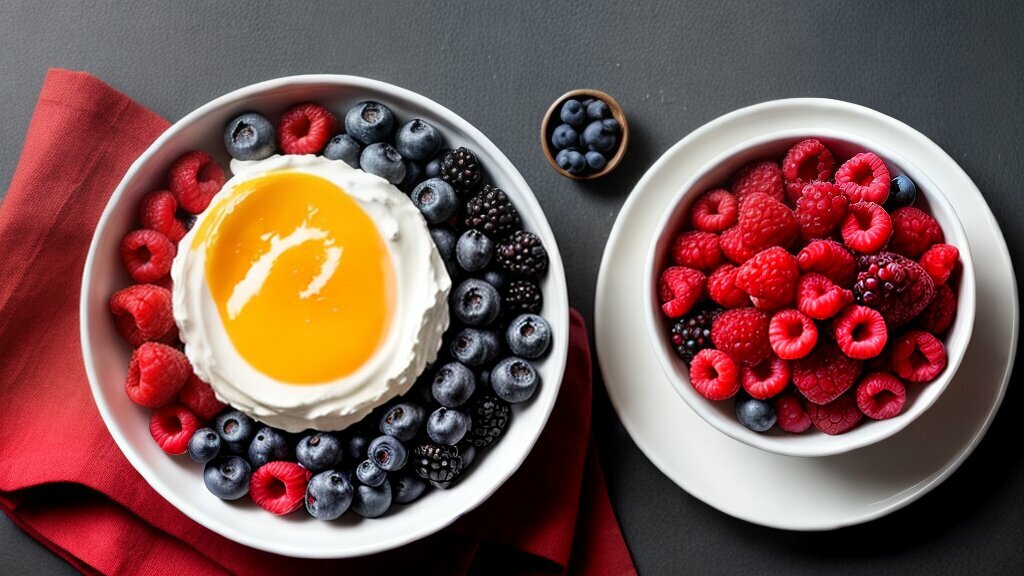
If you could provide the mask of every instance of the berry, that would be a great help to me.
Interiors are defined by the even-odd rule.
[[[257,468],[250,479],[250,496],[255,503],[262,508],[274,514],[283,515],[296,511],[303,506],[307,485],[310,475],[308,471],[296,463],[281,461],[273,461],[265,464]]]
[[[190,410],[179,404],[169,404],[154,410],[151,415],[149,428],[151,435],[163,451],[168,454],[175,455],[186,453],[189,442],[194,433],[202,427],[202,423]]]
[[[691,268],[676,266],[664,270],[660,276],[658,288],[664,314],[671,318],[677,318],[688,313],[699,300],[703,297],[705,288],[705,275],[699,271]]]
[[[812,272],[801,275],[797,287],[797,307],[800,312],[813,319],[822,320],[830,318],[854,301],[854,295],[852,291],[839,287],[823,274]]]
[[[214,459],[218,454],[220,450],[221,442],[220,438],[212,428],[201,428],[192,434],[187,445],[186,450],[191,459],[197,463],[204,464]]]
[[[169,170],[169,180],[170,190],[177,200],[179,207],[192,214],[198,214],[204,211],[216,193],[220,191],[226,179],[222,169],[212,158],[209,154],[201,151],[192,151],[184,154],[176,160]]]
[[[331,138],[326,145],[323,151],[323,156],[330,160],[338,160],[343,161],[351,167],[356,168],[360,167],[359,163],[362,150],[362,146],[356,140],[346,133],[340,133]]]
[[[285,154],[318,154],[323,150],[331,136],[337,132],[338,123],[336,117],[323,106],[310,102],[293,105],[283,113],[279,123],[277,138],[280,150]]]
[[[688,231],[677,236],[672,242],[671,251],[673,261],[678,265],[697,269],[706,273],[713,271],[722,261],[723,257],[719,244],[718,236],[712,233],[697,231]]]
[[[178,401],[186,406],[202,419],[207,421],[215,417],[226,405],[217,399],[215,393],[208,383],[201,380],[192,372],[186,380],[178,394]]]
[[[395,147],[403,157],[409,160],[419,162],[429,159],[437,152],[442,143],[443,139],[437,128],[423,120],[417,118],[408,122],[399,129],[395,136]]]
[[[328,521],[339,518],[350,506],[353,500],[354,490],[351,483],[347,477],[341,473],[334,470],[326,470],[312,477],[308,482],[304,499],[307,512],[315,518]]]
[[[378,142],[367,146],[361,153],[359,162],[362,169],[366,172],[380,177],[397,186],[403,182],[406,176],[407,166],[398,152],[392,145],[384,142]]]
[[[738,220],[738,203],[737,198],[724,189],[715,189],[705,193],[696,200],[690,210],[691,224],[696,230],[714,233],[722,232],[736,224]]]
[[[224,144],[227,151],[233,158],[244,161],[261,160],[273,155],[276,151],[276,132],[272,123],[263,116],[254,112],[249,112],[236,117],[229,122],[225,128],[223,136]]]
[[[959,258],[959,250],[954,246],[947,244],[935,244],[928,249],[920,258],[919,263],[933,280],[936,285],[944,284],[949,278]]]
[[[764,432],[770,429],[777,421],[775,410],[772,403],[748,396],[744,394],[737,399],[735,406],[735,413],[738,421],[745,427],[756,432]]]
[[[358,432],[349,438],[345,446],[345,457],[353,461],[357,461],[366,457],[367,451],[371,438],[366,433]]]
[[[810,428],[812,424],[802,401],[796,396],[792,394],[786,393],[775,398],[775,408],[777,419],[777,423],[781,429],[787,432],[800,434]]]
[[[402,504],[411,503],[421,496],[427,487],[427,483],[413,474],[405,473],[393,479],[392,484],[392,493],[394,502]]]
[[[549,260],[547,252],[538,236],[530,232],[519,230],[498,244],[496,250],[498,262],[502,268],[514,274],[526,276],[541,276],[547,271]]]
[[[715,401],[727,399],[736,394],[740,387],[740,376],[738,367],[729,355],[722,351],[708,348],[700,351],[693,358],[689,365],[689,376],[691,384],[697,392],[707,399]]]
[[[855,383],[862,369],[862,362],[845,356],[837,345],[829,341],[823,341],[807,356],[792,363],[792,379],[795,386],[812,404],[821,405],[827,404],[838,398]]]
[[[740,368],[740,376],[743,389],[753,398],[763,400],[776,396],[784,390],[790,382],[791,372],[788,362],[776,357],[772,357],[755,366],[744,366]]]
[[[478,160],[474,153],[463,146],[444,154],[441,164],[441,177],[455,188],[456,192],[464,195],[476,188],[482,178],[482,170]]]
[[[162,234],[154,230],[142,229],[130,232],[123,238],[120,248],[120,254],[124,265],[133,281],[139,283],[151,283],[163,279],[169,275],[171,267],[176,251],[175,244]]]
[[[900,207],[912,205],[916,201],[917,189],[916,185],[909,177],[902,175],[898,175],[891,180],[890,187],[889,196],[886,202],[886,207],[891,211]]]
[[[806,185],[816,180],[826,181],[831,177],[834,166],[834,161],[831,151],[816,139],[807,139],[796,144],[786,153],[781,168],[787,194],[790,200],[796,202]]]
[[[494,331],[472,328],[464,328],[456,336],[451,343],[450,350],[452,356],[461,363],[471,367],[481,366],[495,360],[500,351],[500,343],[497,335]]]
[[[146,194],[139,203],[139,215],[143,228],[153,230],[163,235],[174,244],[178,243],[186,233],[186,226],[182,219],[178,217],[178,203],[174,195],[166,190],[158,190]]]
[[[503,310],[510,314],[522,312],[533,313],[539,313],[543,306],[543,293],[535,281],[527,279],[516,279],[509,282],[503,291]]]
[[[578,100],[570,99],[564,102],[561,107],[559,116],[562,121],[569,125],[579,127],[585,124],[587,117],[587,110],[582,106]]]
[[[843,245],[833,240],[814,240],[807,244],[797,255],[797,263],[801,273],[814,272],[822,274],[840,287],[851,286],[856,279],[857,271],[855,258]]]
[[[406,448],[395,436],[383,435],[372,440],[368,448],[368,457],[372,459],[375,464],[383,470],[388,472],[395,471],[403,467],[407,460],[408,454]]]
[[[510,322],[506,331],[506,343],[513,354],[528,359],[537,359],[543,356],[550,347],[552,337],[550,324],[543,318],[535,314],[523,314],[516,317]]]
[[[461,268],[469,272],[475,272],[485,269],[490,263],[494,253],[494,241],[478,230],[470,229],[462,234],[456,244],[455,249],[456,260]]]
[[[129,286],[114,293],[109,300],[109,308],[113,316],[116,328],[123,338],[135,348],[147,341],[169,342],[173,340],[177,333],[173,316],[170,291],[163,287],[147,284]]]
[[[423,173],[425,178],[440,178],[442,175],[442,163],[444,156],[451,150],[447,148],[441,148],[440,150],[424,167]]]
[[[456,251],[457,241],[454,232],[447,228],[435,227],[437,228],[430,228],[430,235],[445,265],[447,271],[450,277],[455,277],[457,271],[457,262]]]
[[[569,124],[560,124],[554,130],[550,140],[553,147],[557,150],[561,150],[570,148],[574,148],[579,145],[580,141],[579,133]]]
[[[375,487],[380,485],[386,481],[387,477],[387,473],[374,463],[372,459],[368,458],[360,462],[355,469],[355,474],[358,481],[367,486],[371,486]]]
[[[478,326],[490,324],[499,316],[501,305],[501,300],[497,289],[482,280],[474,278],[469,278],[459,284],[451,294],[450,299],[452,311],[457,318],[464,323],[471,326]]]
[[[849,200],[834,183],[816,181],[807,185],[796,202],[795,212],[801,229],[801,236],[806,240],[829,237],[846,217]]]
[[[518,357],[512,356],[502,360],[495,365],[490,374],[490,380],[491,386],[497,396],[506,401],[513,404],[527,401],[532,397],[540,384],[540,377],[533,365],[528,361]]]
[[[593,120],[598,120],[608,118],[610,117],[610,110],[607,104],[603,101],[598,99],[594,99],[586,105],[587,118]]]
[[[407,403],[400,403],[392,406],[385,412],[381,419],[379,428],[382,433],[392,436],[403,442],[411,441],[419,432],[424,422],[424,412],[421,407]],[[456,362],[451,365],[458,365]]]
[[[957,309],[957,299],[949,285],[943,284],[937,287],[935,295],[930,303],[916,319],[916,323],[923,329],[934,334],[942,334],[949,330],[955,317]]]
[[[489,270],[485,270],[482,275],[482,279],[489,284],[500,290],[505,287],[507,279],[505,274],[499,270],[491,269]]]
[[[238,410],[231,410],[216,417],[214,428],[220,436],[223,443],[232,453],[241,454],[247,452],[248,445],[257,428],[254,420]]]
[[[431,440],[439,444],[454,445],[461,441],[469,430],[472,424],[471,419],[466,413],[458,410],[441,407],[430,414],[426,423],[426,433]]]
[[[577,175],[583,174],[587,167],[586,156],[574,148],[568,148],[560,151],[556,154],[555,161],[560,168],[570,174]]]
[[[739,271],[739,267],[729,264],[722,264],[707,278],[707,291],[710,298],[715,302],[725,308],[737,308],[750,306],[751,302],[748,293],[736,286],[736,278]]]
[[[735,226],[722,232],[719,237],[719,241],[723,254],[731,261],[737,264],[741,264],[753,256],[758,251],[743,244],[741,230],[739,226]]]
[[[593,151],[587,151],[584,156],[588,168],[596,172],[603,170],[607,164],[607,158],[601,152]]]
[[[894,417],[901,413],[906,401],[906,389],[902,382],[894,376],[886,372],[875,372],[865,375],[858,384],[856,390],[856,401],[858,407],[864,415],[875,420],[882,420]]]
[[[259,467],[271,461],[284,460],[288,458],[289,452],[287,439],[281,431],[270,427],[262,427],[257,431],[248,448],[248,459],[252,466]]]
[[[761,299],[768,300],[780,307],[791,304],[795,300],[797,280],[799,273],[796,259],[784,249],[779,247],[773,247],[761,251],[741,265],[736,277],[736,286],[747,292],[750,296]]]
[[[747,247],[755,251],[775,246],[787,247],[799,236],[800,228],[796,216],[791,209],[777,200],[763,193],[753,193],[740,201],[739,218],[740,240]]]
[[[224,500],[237,500],[248,494],[250,487],[251,466],[242,458],[237,456],[223,456],[207,463],[204,469],[204,483],[208,490],[217,497]]]
[[[818,332],[816,324],[809,318],[797,310],[787,309],[774,314],[770,320],[768,332],[769,341],[773,351],[780,359],[789,360],[794,360],[805,357],[814,349],[818,340]]]
[[[890,238],[893,228],[891,218],[881,205],[871,202],[859,202],[849,206],[847,215],[842,223],[841,232],[844,243],[854,251],[864,254],[869,254],[877,252],[883,248]]]
[[[890,250],[912,259],[918,259],[931,245],[944,242],[944,236],[941,228],[936,220],[924,211],[914,207],[904,207],[893,211],[891,215],[893,230],[889,245]]]
[[[836,170],[835,181],[839,189],[849,198],[851,203],[868,202],[883,204],[887,199],[890,189],[890,174],[884,162],[875,153],[865,152],[856,155],[849,159]]]
[[[613,151],[617,145],[617,129],[599,120],[594,120],[585,127],[580,138],[580,143],[588,150],[606,153]]]
[[[864,360],[878,356],[884,348],[888,340],[888,333],[884,319],[878,311],[864,306],[853,305],[845,309],[835,320],[833,324],[834,336],[836,341],[843,353],[852,358]]]
[[[512,202],[504,191],[499,188],[485,185],[481,191],[466,201],[465,209],[464,222],[467,227],[478,230],[494,239],[500,239],[520,229],[521,223],[519,214]]]
[[[164,344],[153,342],[146,342],[133,351],[129,365],[125,387],[127,395],[134,403],[151,408],[157,408],[173,401],[191,373],[191,368],[187,359],[180,351]]]
[[[378,102],[370,101],[363,101],[350,108],[346,113],[344,121],[346,132],[365,146],[384,141],[390,138],[395,129],[396,120],[393,112],[386,106]]]
[[[297,463],[314,473],[332,469],[339,465],[343,458],[343,447],[341,441],[336,437],[325,432],[315,432],[303,437],[298,443],[295,450]]]
[[[499,439],[506,428],[511,417],[511,411],[509,403],[494,395],[484,394],[474,400],[469,412],[472,425],[465,439],[473,446],[482,448],[489,446]]]
[[[726,311],[720,314],[713,320],[712,329],[712,340],[717,348],[726,353],[736,362],[747,365],[756,365],[770,356],[772,352],[768,335],[769,318],[765,313],[753,308],[743,308]]]
[[[390,508],[392,501],[392,496],[390,483],[385,482],[376,487],[361,485],[356,487],[351,509],[357,514],[365,518],[376,518],[384,514]]]
[[[876,255],[862,256],[858,259],[859,274],[853,289],[857,302],[876,309],[881,313],[890,327],[902,326],[912,320],[926,307],[933,297],[935,288],[932,280],[921,266],[912,260],[891,252],[882,252]]]
[[[454,189],[446,182],[438,178],[434,178],[422,182],[415,187],[409,196],[413,204],[423,215],[428,224],[437,224],[450,220],[458,210],[458,203]]]
[[[739,169],[733,177],[730,190],[738,201],[754,193],[764,193],[781,202],[785,202],[786,198],[783,186],[783,177],[781,169],[777,163],[770,161],[762,161],[758,162],[752,162]]]
[[[846,394],[829,403],[823,405],[813,404],[807,404],[807,413],[814,426],[826,434],[831,435],[836,435],[844,433],[857,426],[863,419],[863,414],[858,407],[854,394]]]
[[[670,334],[671,342],[678,356],[686,362],[690,362],[699,351],[713,346],[711,338],[712,323],[718,311],[708,310],[704,310],[682,318],[673,324]]]
[[[893,369],[899,377],[909,382],[918,383],[930,382],[936,378],[945,368],[947,364],[947,354],[941,341],[930,333],[918,330],[910,330],[896,338],[891,348],[890,355],[890,361]]]
[[[476,380],[472,371],[464,365],[458,362],[451,362],[439,368],[432,382],[431,391],[433,398],[444,407],[451,408],[456,408],[467,402],[476,390]],[[412,440],[410,436],[402,440]]]
[[[457,479],[463,468],[463,461],[456,446],[439,445],[430,443],[425,443],[416,447],[410,460],[413,471],[421,478],[433,482],[452,482]]]

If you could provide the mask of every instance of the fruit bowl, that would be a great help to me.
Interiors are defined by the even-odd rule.
[[[923,413],[937,400],[956,372],[970,340],[975,315],[975,279],[970,250],[961,224],[941,187],[898,153],[878,142],[841,132],[823,129],[812,132],[806,130],[775,132],[752,139],[729,150],[709,162],[681,187],[657,227],[645,261],[644,294],[647,329],[659,363],[676,391],[696,413],[715,429],[741,442],[771,452],[789,456],[814,457],[833,455],[864,447],[881,441],[899,432]],[[790,434],[773,427],[768,432],[760,433],[743,426],[737,419],[733,400],[713,402],[701,395],[691,383],[688,364],[679,357],[667,337],[673,322],[662,313],[658,292],[659,273],[670,265],[670,250],[673,239],[686,226],[690,208],[698,197],[706,191],[725,185],[730,175],[751,161],[781,158],[791,146],[807,138],[817,138],[833,151],[837,166],[859,152],[872,151],[886,163],[892,176],[905,175],[917,184],[917,206],[929,213],[937,220],[945,235],[945,242],[959,249],[962,271],[955,287],[958,307],[952,326],[943,337],[947,358],[947,365],[934,380],[924,384],[906,384],[906,404],[899,415],[885,420],[864,419],[860,425],[842,434],[831,436],[813,428],[802,434]]]
[[[568,302],[564,273],[554,236],[536,199],[518,171],[487,137],[450,110],[420,95],[392,85],[358,77],[335,75],[305,75],[276,79],[244,87],[205,104],[173,125],[136,160],[112,195],[97,226],[84,269],[80,307],[83,358],[96,404],[113,438],[130,462],[157,492],[193,520],[230,539],[255,548],[296,557],[335,558],[365,555],[401,546],[442,529],[486,500],[517,470],[537,440],[555,403],[566,361],[568,336]],[[226,502],[215,497],[204,487],[202,466],[189,461],[187,456],[171,457],[164,453],[149,434],[149,411],[133,403],[125,393],[125,380],[130,350],[111,322],[107,301],[113,292],[130,283],[118,256],[122,237],[135,226],[136,206],[143,195],[160,187],[168,166],[186,150],[207,150],[221,166],[229,166],[221,135],[228,120],[250,110],[275,118],[295,102],[315,101],[334,110],[344,110],[364,99],[385,102],[403,119],[422,118],[437,127],[450,145],[467,146],[476,152],[492,183],[506,191],[515,203],[526,227],[541,237],[550,258],[548,272],[540,283],[545,295],[543,312],[555,336],[549,356],[536,366],[542,383],[532,401],[515,407],[514,420],[501,439],[474,461],[474,470],[449,490],[431,490],[415,503],[371,520],[349,514],[335,521],[321,521],[307,517],[271,515],[249,501]]]

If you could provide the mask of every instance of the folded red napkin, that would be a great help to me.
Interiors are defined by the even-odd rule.
[[[29,129],[21,159],[0,212],[0,384],[4,406],[0,425],[0,507],[18,526],[83,572],[111,574],[301,573],[304,569],[342,571],[349,574],[510,573],[634,574],[634,568],[609,502],[603,477],[590,437],[591,361],[583,318],[573,311],[568,364],[559,399],[547,428],[524,466],[485,504],[440,533],[400,549],[370,557],[335,561],[298,560],[255,550],[227,540],[191,521],[152,490],[118,450],[99,416],[84,373],[79,345],[78,304],[80,277],[91,235],[106,201],[129,165],[168,125],[166,121],[88,74],[54,69],[46,77]]]

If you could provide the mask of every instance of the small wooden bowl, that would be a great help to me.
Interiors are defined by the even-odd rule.
[[[629,129],[625,114],[617,101],[608,94],[602,91],[591,89],[579,89],[565,93],[553,102],[545,114],[541,125],[540,136],[541,144],[544,155],[555,170],[565,177],[577,180],[591,180],[605,176],[617,167],[625,154],[629,139]],[[557,152],[551,144],[550,139],[552,132],[561,123],[560,114],[561,105],[567,100],[572,99],[584,100],[590,98],[603,100],[608,106],[613,118],[619,123],[620,127],[619,141],[614,156],[608,159],[606,166],[600,171],[576,175],[569,173],[557,165],[555,158]]]

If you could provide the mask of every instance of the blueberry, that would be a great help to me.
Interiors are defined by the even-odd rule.
[[[415,187],[421,182],[422,168],[418,163],[410,161],[405,161],[406,173],[405,177],[398,187],[401,191],[409,195]]]
[[[296,446],[296,460],[303,466],[314,473],[334,468],[341,463],[343,456],[343,447],[341,441],[333,435],[323,432],[316,432],[302,438]]]
[[[276,133],[273,124],[263,116],[257,113],[251,112],[240,115],[229,122],[225,129],[223,136],[225,146],[229,154],[234,158],[240,160],[259,160],[267,158],[276,152]]]
[[[215,429],[226,447],[233,453],[242,454],[246,452],[250,441],[256,429],[255,421],[240,411],[230,410],[219,415],[215,421]]]
[[[368,145],[384,141],[390,138],[395,128],[396,121],[393,112],[386,106],[380,103],[372,101],[363,101],[352,107],[346,114],[344,123],[346,132],[364,145]]]
[[[551,327],[545,319],[535,314],[526,313],[519,316],[511,321],[506,332],[506,339],[510,350],[516,355],[529,359],[535,359],[545,355],[551,343]]]
[[[454,277],[457,271],[456,247],[457,241],[454,232],[447,228],[438,227],[430,229],[430,234],[444,263],[450,277]]]
[[[484,272],[482,276],[482,279],[489,284],[500,290],[506,284],[506,277],[501,271],[492,269]]]
[[[758,432],[764,432],[770,429],[776,422],[776,414],[772,403],[756,399],[745,394],[737,397],[735,408],[736,417],[741,424],[751,430]]]
[[[395,146],[403,157],[410,160],[419,161],[427,160],[437,152],[442,143],[442,137],[439,131],[432,125],[420,119],[413,119],[400,128],[395,137]]]
[[[236,500],[248,494],[251,470],[249,463],[239,456],[224,456],[211,461],[204,467],[204,482],[209,491],[219,498],[226,500]]]
[[[555,161],[558,166],[571,174],[582,174],[586,168],[586,161],[584,155],[577,150],[573,149],[566,149],[560,151],[556,156]]]
[[[345,448],[345,456],[349,461],[356,462],[366,457],[368,447],[371,439],[367,434],[361,433],[357,433],[349,438]]]
[[[391,507],[392,497],[390,483],[384,482],[375,487],[364,485],[356,487],[351,509],[360,516],[367,518],[375,518],[384,514]]]
[[[456,194],[451,185],[439,178],[432,178],[417,185],[410,195],[412,202],[420,211],[429,224],[438,224],[448,220],[454,215],[458,208],[458,202]]]
[[[567,124],[578,127],[583,125],[587,119],[586,110],[577,99],[569,99],[563,103],[560,112],[560,119]]]
[[[410,473],[406,473],[397,477],[392,480],[392,492],[394,501],[402,504],[409,503],[417,499],[425,490],[427,485],[425,481],[414,474]]]
[[[596,172],[604,169],[607,164],[607,159],[601,152],[593,151],[588,151],[585,155],[586,165],[592,170]]]
[[[366,172],[380,177],[397,186],[402,183],[406,175],[407,167],[398,151],[390,144],[377,142],[369,145],[363,149],[360,158],[360,166]]]
[[[589,120],[598,120],[610,117],[610,110],[608,106],[604,101],[596,99],[589,103],[586,109],[586,113]]]
[[[450,350],[453,357],[464,364],[471,367],[480,366],[495,360],[500,351],[500,343],[497,335],[494,331],[471,328],[465,328],[456,335],[451,344]]]
[[[321,520],[334,520],[341,516],[350,506],[353,500],[354,489],[349,479],[343,473],[333,470],[327,470],[317,474],[311,478],[307,485],[305,503],[306,509],[311,516]]]
[[[496,395],[507,402],[512,403],[520,403],[530,399],[536,391],[540,381],[540,377],[531,363],[525,359],[513,356],[502,360],[491,370],[491,385]]]
[[[289,451],[287,440],[282,431],[268,427],[263,427],[254,435],[248,450],[248,460],[254,468],[258,468],[267,463],[272,461],[287,460]]]
[[[456,317],[461,321],[470,326],[479,326],[489,324],[495,320],[500,313],[501,299],[497,289],[482,280],[474,278],[469,278],[458,285],[451,295],[451,306]]]
[[[620,130],[620,126],[617,120],[613,118],[610,118],[602,120],[602,126],[607,130],[613,133],[618,134]]]
[[[469,229],[460,236],[456,245],[455,253],[458,264],[465,270],[471,272],[482,270],[491,262],[494,251],[494,242],[486,235],[476,229]]]
[[[607,126],[602,121],[592,121],[584,130],[582,138],[582,143],[587,149],[604,153],[612,151],[617,144],[616,131]]]
[[[468,414],[457,410],[442,407],[435,410],[427,419],[426,431],[431,440],[439,444],[448,445],[455,445],[464,438],[471,426],[471,420]]]
[[[448,408],[455,408],[460,406],[470,399],[475,390],[475,377],[472,371],[464,365],[458,362],[451,362],[438,369],[431,387],[433,398],[441,405]]]
[[[380,423],[380,432],[392,436],[404,442],[412,440],[419,431],[424,419],[424,413],[422,408],[408,403],[399,403],[389,408],[382,417]]]
[[[383,470],[389,472],[401,469],[406,463],[408,456],[408,452],[400,440],[393,436],[385,434],[374,439],[370,444],[368,450],[368,457],[379,467]]]
[[[345,162],[353,168],[359,168],[359,162],[362,146],[352,137],[345,133],[341,133],[334,136],[327,144],[323,152],[323,156],[330,160],[340,160]]]
[[[369,459],[365,459],[357,465],[355,472],[356,477],[359,482],[368,486],[378,486],[386,480],[386,472]]]
[[[462,458],[463,464],[463,470],[467,469],[475,459],[477,452],[475,446],[472,444],[467,442],[459,446],[460,457]]]
[[[217,433],[211,428],[203,428],[196,431],[191,437],[187,446],[187,452],[193,461],[203,464],[210,461],[218,455],[221,445],[221,440]]]
[[[551,142],[555,149],[560,150],[576,147],[579,143],[579,136],[576,130],[571,126],[567,124],[561,124],[554,129],[551,138]]]
[[[442,148],[437,155],[426,164],[424,168],[424,178],[441,178],[442,164],[444,156],[449,150],[445,148]]]
[[[891,209],[911,205],[916,201],[917,189],[916,185],[909,177],[902,175],[898,175],[891,180],[890,191],[886,204]]]

